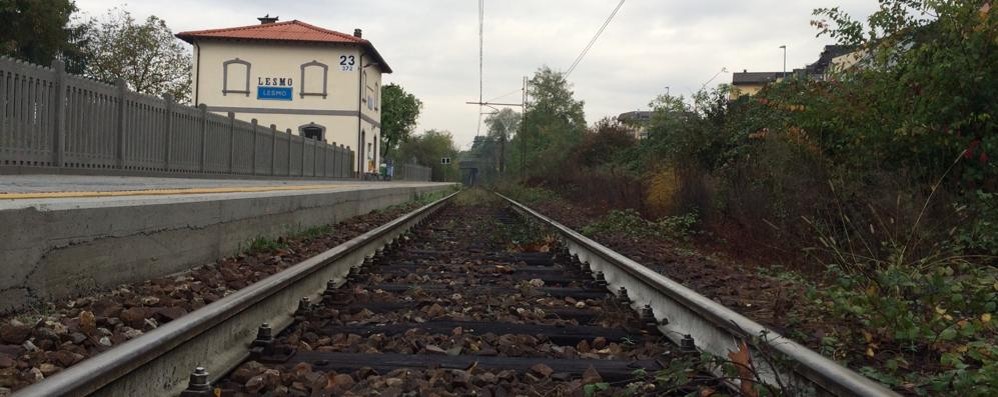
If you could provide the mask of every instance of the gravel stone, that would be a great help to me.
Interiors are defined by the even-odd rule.
[[[19,325],[9,324],[7,325],[0,326],[0,340],[6,343],[15,344],[20,344],[26,341],[31,333],[31,328],[25,325]]]

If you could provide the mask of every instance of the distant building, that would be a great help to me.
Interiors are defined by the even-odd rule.
[[[261,24],[229,28],[182,32],[175,35],[194,46],[192,98],[196,104],[205,104],[209,111],[224,114],[232,112],[241,120],[257,119],[262,126],[274,124],[281,128],[291,128],[295,134],[348,146],[357,153],[355,170],[359,172],[377,172],[381,109],[380,104],[381,76],[393,71],[372,44],[363,38],[360,28],[350,35],[318,27],[296,20],[281,22],[268,16],[259,19]]]
[[[749,72],[745,70],[740,73],[733,73],[730,99],[734,100],[742,96],[753,96],[768,84],[778,81],[784,77],[784,72]]]
[[[841,55],[834,58],[828,72],[833,73],[840,73],[855,67],[867,59],[869,53],[867,50],[863,49]]]
[[[734,100],[742,96],[752,96],[759,92],[765,86],[773,82],[779,81],[788,76],[795,76],[823,81],[831,71],[839,67],[838,61],[852,54],[855,47],[839,45],[826,45],[820,55],[818,60],[804,68],[795,69],[790,72],[749,72],[745,70],[740,73],[733,73],[730,99]]]
[[[643,139],[647,138],[648,134],[647,126],[650,121],[653,112],[649,111],[632,111],[623,113],[617,116],[618,121],[623,124],[634,128],[634,135],[636,139]]]
[[[835,45],[826,45],[820,55],[818,60],[802,69],[795,69],[794,72],[799,75],[803,74],[810,78],[817,79],[823,79],[831,72],[836,60],[843,56],[854,53],[855,46]]]

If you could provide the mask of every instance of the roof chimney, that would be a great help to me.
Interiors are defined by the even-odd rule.
[[[263,17],[257,18],[261,23],[262,24],[271,24],[277,22],[279,19],[279,17],[270,17],[268,13],[267,15]]]
[[[362,38],[362,30],[358,28],[357,27],[354,31],[353,35],[358,38]]]

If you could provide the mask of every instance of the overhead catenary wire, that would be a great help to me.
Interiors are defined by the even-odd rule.
[[[479,86],[480,90],[479,97],[479,112],[476,136],[481,136],[482,119],[484,84],[484,14],[485,0],[479,0],[479,42],[480,46],[479,57]]]
[[[495,101],[509,96],[518,93],[522,92],[522,88],[517,88],[517,89],[488,100],[489,101],[484,101],[487,103]]]
[[[563,75],[566,79],[580,63],[612,20],[622,7],[626,0],[621,0],[618,4],[584,49],[580,53],[572,64]]]

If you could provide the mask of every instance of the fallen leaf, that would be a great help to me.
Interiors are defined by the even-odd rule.
[[[753,367],[749,350],[746,342],[740,341],[739,346],[739,350],[729,352],[728,357],[736,366],[740,380],[740,391],[743,396],[750,397],[758,397],[758,395],[753,387],[754,383],[751,379],[753,379]]]
[[[594,367],[591,364],[584,372],[582,378],[582,383],[587,385],[589,384],[593,384],[602,382],[602,377]]]

